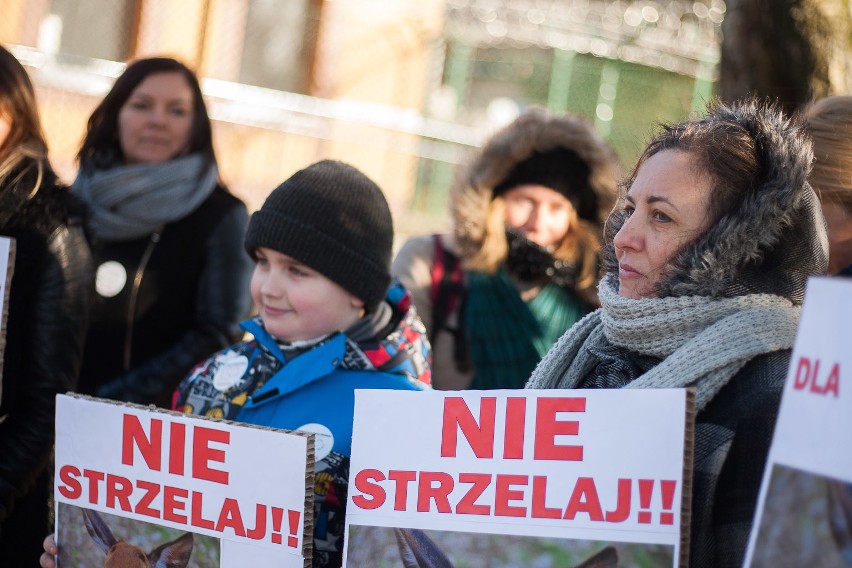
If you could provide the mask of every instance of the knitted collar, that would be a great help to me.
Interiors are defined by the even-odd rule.
[[[521,388],[537,363],[565,331],[587,312],[582,302],[569,290],[553,284],[544,285],[537,295],[529,301],[522,300],[515,285],[504,270],[500,269],[494,275],[478,272],[468,272],[468,290],[463,314],[465,330],[474,371],[472,389]]]
[[[374,310],[366,314],[357,321],[348,329],[342,332],[347,336],[347,350],[359,349],[358,342],[375,339],[389,324],[393,315],[393,310],[387,302],[383,302]],[[276,340],[277,345],[287,361],[329,340],[337,332],[310,339],[288,342]],[[264,327],[261,318],[257,316],[254,320],[257,326]]]
[[[213,191],[217,185],[218,169],[213,166],[204,171],[204,161],[201,155],[193,154],[159,164],[139,164],[118,166],[105,170],[84,171],[79,174],[71,189],[85,204],[88,210],[90,229],[95,236],[108,242],[125,241],[149,235],[164,225],[181,219],[195,210]]]
[[[388,291],[385,302],[374,311],[369,313],[348,330],[323,337],[297,343],[281,343],[265,330],[261,318],[255,317],[242,323],[241,327],[255,336],[258,343],[268,355],[283,364],[341,334],[346,335],[345,350],[339,368],[353,370],[372,370],[401,375],[426,385],[431,385],[431,348],[428,342],[425,328],[411,302],[411,295],[396,279]]]
[[[524,282],[536,282],[546,280],[565,288],[574,288],[578,271],[576,263],[554,258],[549,250],[529,240],[518,231],[513,229],[506,229],[508,249],[506,264],[507,271]]]
[[[679,388],[693,386],[697,391],[697,409],[702,410],[729,380],[749,361],[756,356],[792,347],[801,310],[783,297],[767,294],[757,294],[717,299],[698,296],[654,298],[636,300],[620,297],[616,290],[616,275],[608,274],[602,279],[599,290],[602,307],[579,322],[566,333],[538,365],[526,386],[530,388],[574,388],[594,369],[595,359],[590,350],[612,345],[641,355],[665,358],[662,362],[627,385],[627,388]]]

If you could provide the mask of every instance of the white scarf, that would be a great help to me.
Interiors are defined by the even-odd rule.
[[[596,360],[587,348],[611,344],[642,355],[665,358],[658,365],[629,383],[625,388],[668,388],[695,387],[697,410],[703,409],[729,380],[750,360],[759,355],[792,347],[801,310],[783,297],[767,294],[758,294],[716,299],[698,296],[636,299],[620,297],[615,288],[615,275],[609,274],[601,280],[599,290],[602,307],[571,327],[550,350],[534,371],[525,388],[575,388],[594,368]]]
[[[201,155],[193,154],[158,164],[139,164],[118,166],[103,170],[95,170],[91,173],[80,172],[71,189],[87,205],[89,226],[93,234],[98,238],[109,242],[129,240],[149,235],[165,224],[181,219],[195,210],[212,193],[217,183],[218,172],[215,164],[203,172],[204,161]]]

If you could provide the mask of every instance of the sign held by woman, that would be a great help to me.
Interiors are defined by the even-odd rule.
[[[677,566],[687,549],[680,536],[688,533],[681,510],[691,493],[684,459],[692,454],[691,424],[693,412],[692,392],[681,388],[640,391],[481,391],[409,393],[385,391],[357,391],[347,521],[347,566],[369,565],[363,549],[392,551],[387,554],[443,554],[454,563],[482,556],[483,543],[499,535],[496,546],[488,546],[492,553],[506,554],[547,549],[547,543],[557,538],[558,546],[582,560],[600,550],[612,548],[623,560],[638,553],[653,557],[663,565]]]

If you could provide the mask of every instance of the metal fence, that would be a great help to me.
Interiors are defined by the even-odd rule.
[[[255,209],[267,193],[295,170],[317,159],[332,157],[359,165],[385,189],[401,235],[443,229],[448,189],[457,166],[489,133],[532,104],[589,117],[627,165],[633,160],[656,122],[677,120],[701,106],[713,91],[724,5],[720,0],[681,1],[527,0],[348,0],[341,2],[313,0],[0,0],[5,5],[0,37],[30,69],[36,83],[53,160],[60,175],[69,182],[75,174],[74,157],[84,131],[86,118],[128,59],[158,53],[174,54],[198,70],[214,124],[214,137],[224,180]]]

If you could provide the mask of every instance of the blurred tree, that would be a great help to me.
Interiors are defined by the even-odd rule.
[[[722,99],[729,100],[752,93],[778,99],[786,110],[792,111],[815,98],[852,92],[852,4],[847,0],[726,0],[726,12],[722,27],[723,34],[719,84],[717,92]]]

